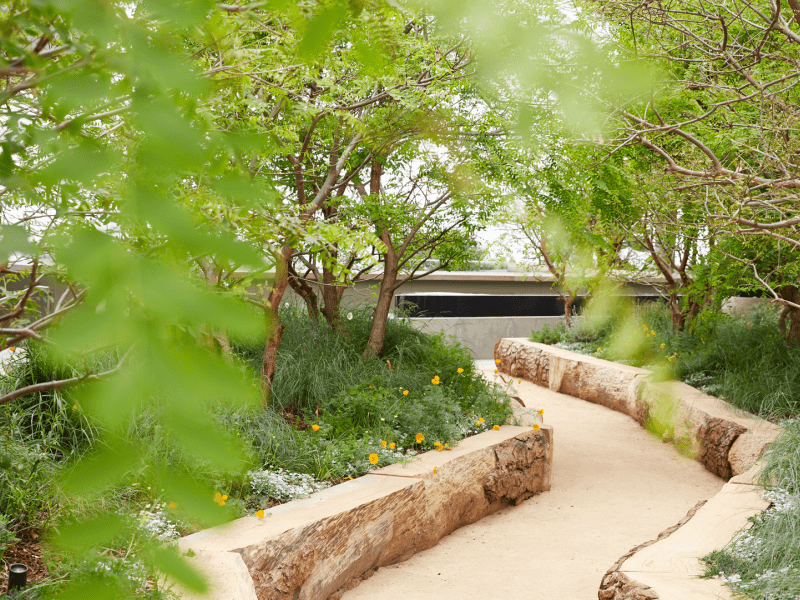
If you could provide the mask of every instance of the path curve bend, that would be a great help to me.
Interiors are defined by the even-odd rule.
[[[434,547],[396,565],[379,569],[373,576],[342,596],[342,600],[444,600],[596,600],[600,582],[609,567],[634,546],[657,537],[661,532],[682,520],[699,501],[707,500],[721,490],[726,481],[707,471],[700,463],[678,454],[673,446],[652,435],[627,415],[529,383],[513,381],[514,385],[527,408],[542,408],[545,422],[554,426],[552,490],[454,532]]]

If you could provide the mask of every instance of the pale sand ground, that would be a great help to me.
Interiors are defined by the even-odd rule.
[[[527,407],[544,408],[544,422],[554,426],[554,454],[551,490],[454,532],[434,547],[401,564],[380,569],[374,576],[343,596],[343,600],[584,600],[596,599],[600,580],[609,567],[634,546],[651,539],[683,518],[698,501],[710,498],[719,491],[725,482],[644,430],[629,417],[606,408],[517,380],[513,381]]]

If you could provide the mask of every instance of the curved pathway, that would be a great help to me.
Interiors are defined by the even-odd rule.
[[[679,455],[671,444],[665,444],[626,415],[522,381],[516,387],[527,408],[543,408],[545,422],[554,426],[554,450],[551,491],[535,496],[519,506],[507,508],[444,538],[437,546],[395,566],[380,569],[372,577],[344,595],[341,600],[596,600],[601,577],[623,554],[680,521],[697,502],[713,497],[726,482],[705,470],[700,463]]]

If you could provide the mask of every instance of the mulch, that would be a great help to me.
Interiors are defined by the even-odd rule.
[[[28,567],[27,580],[28,584],[37,582],[49,576],[47,569],[42,559],[39,532],[35,530],[25,530],[16,534],[21,540],[8,548],[0,561],[0,592],[6,592],[8,579],[8,568],[10,564],[23,563]]]

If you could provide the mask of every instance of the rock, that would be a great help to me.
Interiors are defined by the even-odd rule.
[[[496,459],[496,470],[487,476],[483,486],[487,499],[490,503],[501,501],[518,504],[542,490],[550,488],[550,465],[552,461],[552,444],[542,436],[516,439],[511,443],[498,447],[495,451]]]
[[[775,425],[736,410],[722,400],[707,395],[681,382],[671,381],[654,383],[649,380],[650,371],[574,353],[558,348],[521,339],[501,339],[495,347],[495,357],[500,360],[498,369],[529,380],[544,387],[598,404],[626,414],[666,441],[671,441],[682,454],[698,459],[711,472],[726,479],[747,471],[760,457],[765,445],[774,440],[780,430]]]
[[[736,439],[748,430],[735,423],[718,418],[708,418],[698,432],[698,436],[702,441],[702,446],[700,454],[700,460],[707,469],[718,476],[727,480],[734,476],[728,458],[730,448]]]
[[[657,600],[659,597],[655,590],[645,585],[630,579],[623,573],[618,571],[614,571],[608,573],[603,577],[598,595],[599,600]]]
[[[193,563],[209,575],[214,585],[210,598],[224,600],[335,600],[380,567],[404,561],[414,554],[437,544],[440,539],[461,526],[474,522],[502,508],[549,489],[552,458],[552,428],[544,426],[537,431],[530,428],[505,426],[466,439],[449,452],[428,452],[405,464],[393,464],[366,476],[319,492],[310,498],[277,508],[283,511],[265,518],[244,517],[223,528],[202,531],[178,541],[181,551],[194,550]],[[184,592],[184,599],[194,597]]]

